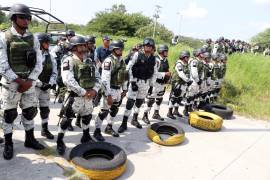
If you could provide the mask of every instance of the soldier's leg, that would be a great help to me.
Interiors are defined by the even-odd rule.
[[[138,121],[138,116],[140,109],[140,108],[144,101],[144,99],[136,99],[134,109],[133,117],[131,123],[132,125],[140,129],[143,127],[141,125]]]
[[[95,139],[99,141],[103,141],[105,140],[101,133],[101,128],[103,121],[107,116],[109,112],[109,110],[107,104],[107,99],[104,95],[101,99],[101,107],[100,105],[101,110],[100,111],[96,117],[95,122],[95,126],[94,137],[97,138]]]
[[[109,134],[115,137],[119,137],[119,134],[112,128],[114,120],[114,119],[116,116],[118,112],[119,108],[120,104],[121,105],[120,101],[118,102],[113,102],[113,104],[110,109],[109,117],[107,118],[108,124],[105,129],[105,133],[108,134]]]
[[[148,117],[149,111],[150,113],[151,108],[153,105],[155,101],[155,99],[151,97],[150,97],[146,99],[146,106],[144,112],[143,118],[142,119],[146,124],[150,124],[150,122]]]
[[[160,97],[156,98],[154,109],[154,113],[152,117],[154,119],[161,120],[159,121],[164,121],[164,118],[161,117],[159,113],[161,102],[162,104],[163,98],[164,97]]]
[[[83,134],[81,138],[81,143],[85,143],[93,141],[91,137],[89,132],[90,122],[92,118],[92,114],[90,114],[82,116],[82,124]]]
[[[169,99],[169,103],[167,117],[171,119],[176,119],[174,115],[173,114],[173,109],[176,102],[176,97],[175,99],[173,91],[171,91]]]

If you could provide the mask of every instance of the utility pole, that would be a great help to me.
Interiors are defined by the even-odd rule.
[[[182,26],[183,14],[181,12],[177,12],[177,13],[179,16],[179,25],[178,29],[179,33],[179,37],[181,34],[181,30]]]
[[[50,9],[49,10],[51,15],[51,0],[49,0],[49,4],[50,8],[49,6]],[[49,15],[49,21],[51,21],[51,17]]]
[[[154,23],[153,36],[152,35],[153,39],[155,38],[155,34],[157,22],[157,19],[160,17],[159,14],[161,11],[160,9],[163,8],[159,5],[156,5],[155,8],[154,15],[153,16],[155,20]]]

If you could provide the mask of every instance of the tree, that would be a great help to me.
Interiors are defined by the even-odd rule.
[[[269,28],[264,31],[259,33],[251,38],[251,42],[254,44],[258,44],[263,46],[266,47],[264,46],[269,46],[270,44],[270,28]]]

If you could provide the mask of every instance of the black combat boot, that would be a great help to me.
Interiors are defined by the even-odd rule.
[[[9,160],[13,158],[13,146],[12,137],[12,133],[8,133],[10,134],[6,134],[5,137],[5,142],[3,154],[4,159]]]
[[[80,128],[81,128],[81,116],[79,115],[77,115],[75,125]]]
[[[96,128],[94,132],[94,135],[92,136],[94,136],[96,140],[101,141],[105,141],[104,137],[102,136],[100,128]]]
[[[118,131],[118,133],[122,133],[127,130],[127,122],[128,118],[129,117],[125,116],[124,115],[122,123],[119,128]]]
[[[24,146],[30,148],[37,150],[41,150],[46,148],[45,147],[35,139],[34,134],[34,129],[30,129],[32,130],[25,131],[26,133],[25,139]]]
[[[74,129],[72,125],[72,121],[71,121],[67,128],[69,131],[74,131]]]
[[[142,127],[140,123],[138,121],[138,113],[134,113],[133,116],[131,123],[131,124],[137,128],[141,129]]]
[[[144,112],[143,118],[142,119],[144,123],[149,124],[150,124],[150,122],[148,116],[148,112]]]
[[[66,147],[66,146],[63,140],[64,136],[64,133],[58,133],[57,142],[57,150],[60,155],[63,155],[65,153]]]
[[[112,135],[114,137],[119,137],[119,134],[115,131],[114,130],[112,127],[112,124],[108,124],[106,127],[104,132],[107,134]]]
[[[184,108],[183,115],[187,117],[189,116],[189,106],[192,106],[190,105],[185,105]]]
[[[179,113],[178,108],[179,107],[175,107],[174,110],[173,115],[176,116],[181,117],[183,116]]]
[[[173,108],[169,108],[169,110],[167,114],[167,117],[171,119],[176,119],[176,118],[173,114],[172,112]]]
[[[162,121],[164,121],[164,118],[161,117],[159,113],[159,110],[155,110],[153,115],[152,118],[155,119]]]
[[[0,137],[0,143],[1,145],[4,141],[3,138]]]
[[[52,134],[51,133],[48,129],[48,123],[43,123],[45,124],[42,124],[41,136],[43,136],[47,138],[48,139],[54,139],[54,135]]]

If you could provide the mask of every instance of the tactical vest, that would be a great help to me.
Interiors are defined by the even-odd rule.
[[[120,62],[111,55],[110,56],[112,64],[111,79],[110,83],[111,87],[116,87],[121,86],[127,79],[128,81],[128,71],[126,69],[126,65],[124,61],[122,59]]]
[[[51,75],[52,75],[52,71],[53,71],[51,58],[50,54],[46,54],[48,55],[45,55],[45,59],[43,63],[43,69],[40,75],[39,74],[39,79],[40,81],[45,83],[49,83]]]
[[[155,58],[153,55],[151,55],[148,57],[146,57],[144,53],[139,52],[137,60],[137,62],[133,65],[132,70],[132,74],[134,78],[145,80],[150,79],[153,75],[154,74]]]
[[[204,66],[203,71],[204,69],[204,80],[205,80],[210,77],[211,77],[211,73],[212,73],[210,68],[209,65],[210,64],[203,64]]]
[[[169,72],[169,67],[168,60],[166,59],[162,60],[160,60],[160,66],[158,71],[161,72]]]
[[[33,35],[31,34],[28,36],[24,37],[20,37],[12,34],[10,30],[7,30],[5,33],[7,48],[7,50],[8,62],[11,68],[19,77],[23,78],[27,78],[30,73],[34,67],[36,63],[36,59],[35,59],[30,58],[30,56],[29,52],[33,53],[34,39]],[[35,57],[31,56],[34,58],[37,58]]]
[[[174,67],[173,75],[172,76],[172,80],[174,84],[174,82],[180,84],[185,84],[186,82],[181,78],[179,76]],[[179,60],[177,61],[175,66],[176,66],[179,62],[181,64],[183,73],[188,77],[190,76],[190,72],[189,69],[188,64],[183,63],[180,59],[180,62]]]
[[[79,61],[81,60],[75,59],[71,59],[74,61],[72,61],[74,65],[74,75],[75,79],[79,84],[82,88],[87,89],[92,89],[95,85],[95,67],[93,63],[92,62],[86,63]]]

